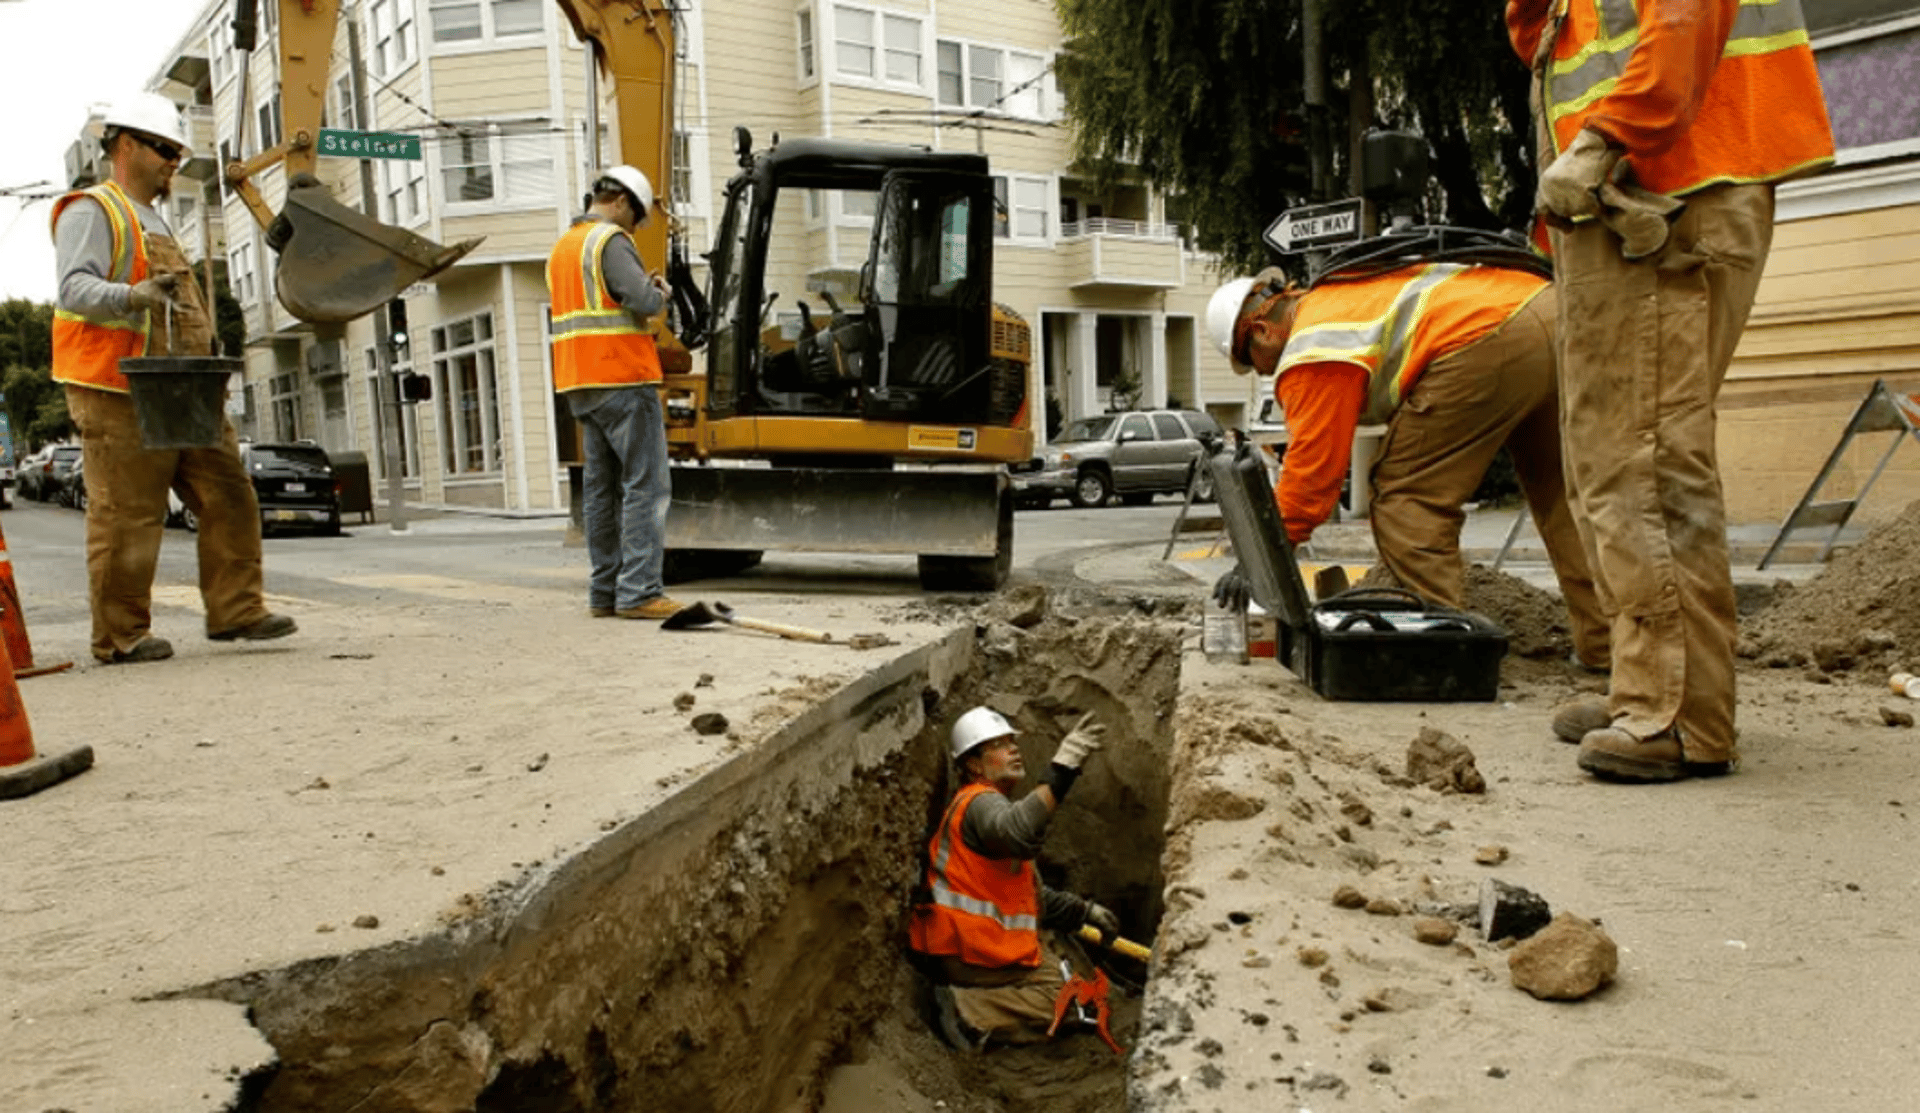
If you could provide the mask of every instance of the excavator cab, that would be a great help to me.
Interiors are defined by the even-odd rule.
[[[708,409],[711,416],[841,416],[875,422],[1011,425],[1025,402],[1025,366],[1009,377],[990,351],[994,310],[991,287],[994,196],[984,157],[832,140],[798,139],[758,155],[728,186],[728,206],[709,263],[713,329],[708,348]],[[853,304],[843,306],[825,281],[789,298],[767,278],[779,197],[807,190],[865,194],[874,221]],[[797,336],[786,338],[777,320],[798,318]]]

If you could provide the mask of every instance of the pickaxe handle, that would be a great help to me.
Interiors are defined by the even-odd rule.
[[[727,620],[730,624],[743,628],[774,634],[783,638],[820,643],[832,643],[834,639],[830,633],[755,619],[736,616]]]
[[[1136,942],[1119,937],[1103,942],[1101,933],[1090,925],[1083,925],[1079,930],[1078,935],[1083,941],[1097,945],[1104,945],[1118,954],[1143,962],[1150,962],[1153,953],[1150,949]]]

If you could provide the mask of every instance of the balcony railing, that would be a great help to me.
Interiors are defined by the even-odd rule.
[[[1157,223],[1101,217],[1095,217],[1073,222],[1064,222],[1061,226],[1061,239],[1071,239],[1094,235],[1108,235],[1167,241],[1181,239],[1183,231],[1179,224],[1167,223]]]

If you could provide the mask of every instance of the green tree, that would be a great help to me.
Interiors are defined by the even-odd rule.
[[[1322,0],[1328,103],[1318,110],[1306,105],[1302,0],[1058,0],[1061,23],[1069,38],[1057,68],[1075,130],[1075,159],[1098,182],[1134,174],[1176,198],[1200,249],[1219,253],[1232,269],[1250,271],[1275,261],[1259,235],[1275,216],[1293,205],[1349,194],[1354,135],[1371,125],[1417,129],[1428,139],[1445,210],[1428,216],[1478,227],[1524,226],[1533,193],[1527,109],[1528,74],[1507,45],[1500,4],[1477,0]],[[1318,127],[1330,136],[1329,197],[1314,196],[1310,138]]]
[[[0,366],[6,369],[0,381],[15,442],[16,456],[24,455],[29,447],[69,437],[73,429],[66,411],[64,392],[51,380],[51,336],[53,305],[11,298],[0,304]]]

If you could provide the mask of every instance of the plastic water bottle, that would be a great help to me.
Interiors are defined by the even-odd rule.
[[[1243,611],[1223,607],[1209,597],[1204,604],[1202,622],[1202,650],[1209,662],[1246,664],[1249,660],[1246,632],[1246,617]]]

